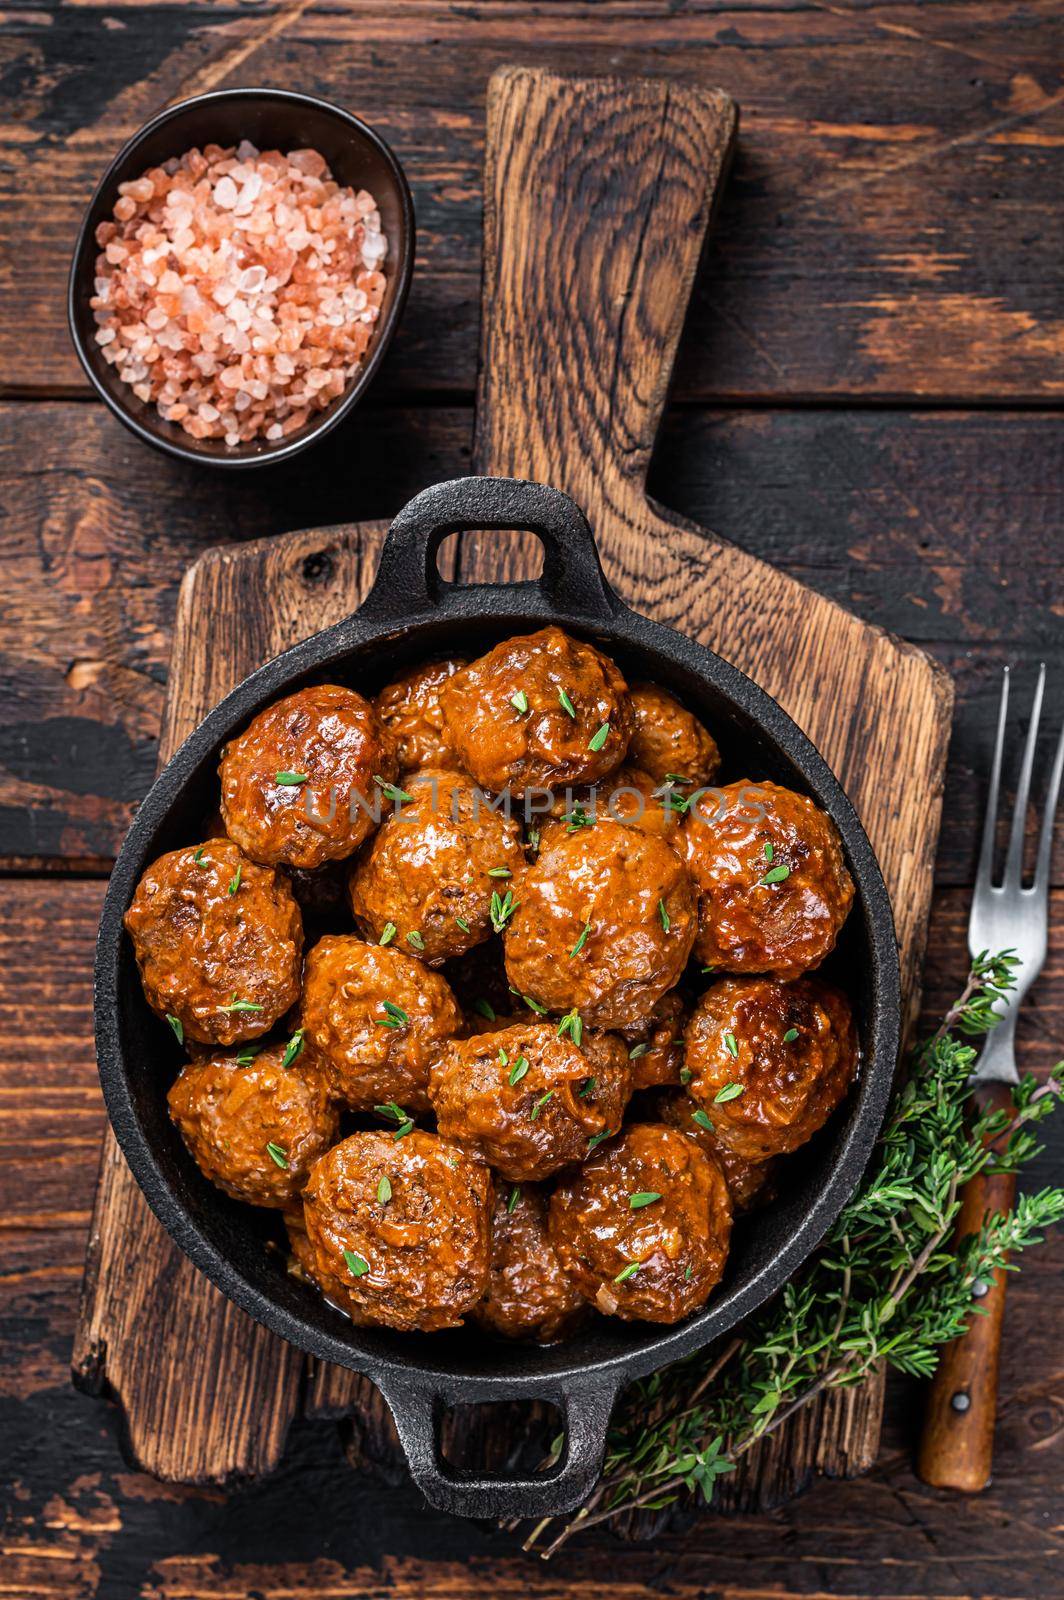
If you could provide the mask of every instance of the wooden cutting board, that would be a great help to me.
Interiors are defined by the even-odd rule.
[[[907,1005],[912,1015],[927,923],[952,701],[950,680],[925,656],[724,541],[647,500],[644,482],[695,273],[736,133],[737,109],[725,94],[654,80],[564,78],[508,67],[492,78],[488,94],[481,355],[474,470],[547,481],[569,492],[588,513],[610,581],[633,606],[711,646],[773,693],[817,744],[849,792],[876,847],[895,908]],[[149,1212],[109,1133],[105,1141],[72,1369],[78,1386],[118,1401],[135,1463],[164,1479],[202,1483],[267,1472],[280,1462],[289,1425],[297,1416],[350,1418],[354,1458],[391,1473],[397,1451],[386,1410],[367,1380],[308,1360],[238,1312],[179,1253]],[[374,572],[385,525],[373,523],[303,532],[209,553],[188,572],[180,594],[161,753],[165,761],[211,706],[254,666],[357,607]],[[747,1463],[728,1499],[766,1504],[792,1493],[815,1471],[855,1474],[872,1463],[879,1437],[883,1384],[877,1379],[811,1408]],[[497,535],[466,535],[454,556],[462,580],[528,576],[526,541]],[[457,1451],[475,1441],[493,1465],[504,1459],[508,1441],[497,1420],[491,1430],[463,1423],[451,1441]]]

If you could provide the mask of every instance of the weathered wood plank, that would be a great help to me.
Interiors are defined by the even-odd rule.
[[[676,83],[723,86],[744,108],[738,159],[677,375],[677,393],[686,399],[811,397],[1060,398],[1064,330],[1059,297],[1064,116],[1062,17],[1055,0],[891,3],[752,6],[741,0],[612,0],[609,5],[500,0],[459,8],[434,0],[306,5],[305,0],[168,4],[49,1],[6,17],[3,52],[12,93],[0,127],[0,291],[21,310],[0,329],[0,380],[8,392],[84,387],[64,326],[65,275],[73,237],[91,188],[120,143],[166,101],[209,87],[272,82],[331,96],[377,124],[409,169],[418,212],[419,266],[407,316],[381,381],[388,392],[473,390],[477,332],[483,101],[490,72],[514,59],[561,71],[666,75]]]
[[[470,470],[471,410],[368,407],[309,463],[235,479],[220,496],[215,480],[140,447],[96,407],[68,404],[0,405],[0,544],[5,556],[5,583],[0,598],[0,862],[105,869],[153,772],[178,585],[185,566],[206,548],[230,539],[361,517],[386,518],[425,483]],[[674,407],[667,418],[649,482],[654,498],[879,624],[930,648],[955,677],[959,694],[945,809],[958,825],[946,831],[937,861],[940,883],[971,880],[1001,663],[1046,658],[1056,679],[1064,672],[1061,596],[1064,591],[1064,431],[1054,415],[832,410],[721,411]],[[1064,838],[1058,848],[1055,881],[1064,884]]]
[[[1059,1325],[1064,1309],[1064,1235],[1032,1254],[1010,1284],[994,1483],[978,1500],[931,1492],[914,1479],[909,1462],[919,1411],[918,1386],[892,1386],[883,1451],[871,1476],[823,1485],[770,1515],[702,1516],[687,1528],[622,1552],[605,1532],[583,1539],[548,1567],[521,1557],[508,1537],[430,1513],[408,1485],[350,1478],[331,1426],[299,1426],[291,1434],[285,1463],[272,1478],[226,1492],[161,1485],[125,1467],[118,1450],[116,1416],[71,1393],[66,1379],[83,1247],[95,1177],[95,1145],[104,1120],[91,1047],[90,967],[103,885],[97,881],[0,882],[0,964],[10,979],[0,991],[0,1021],[8,1044],[0,1059],[0,1112],[6,1158],[0,1169],[4,1248],[0,1287],[0,1496],[7,1513],[0,1567],[6,1594],[38,1600],[124,1600],[141,1593],[163,1600],[223,1600],[254,1593],[290,1600],[365,1600],[386,1590],[398,1600],[484,1600],[495,1594],[530,1600],[601,1596],[603,1563],[610,1562],[610,1594],[639,1600],[666,1589],[679,1600],[701,1600],[708,1582],[738,1600],[777,1595],[942,1599],[959,1595],[1049,1600],[1059,1592],[1060,1539],[1055,1527],[1064,1454],[1064,1413],[1060,1405]],[[1059,1056],[1064,1033],[1064,894],[1056,894],[1050,959],[1021,1018],[1021,1063],[1043,1072]],[[963,968],[967,890],[939,893],[932,921],[925,1010],[929,1022],[953,994]],[[1049,1182],[1064,1158],[1064,1118],[1048,1124],[1049,1148],[1028,1181]]]

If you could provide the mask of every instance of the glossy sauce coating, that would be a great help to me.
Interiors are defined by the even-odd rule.
[[[489,1170],[437,1135],[416,1130],[397,1140],[389,1133],[357,1132],[334,1147],[315,1164],[303,1198],[307,1243],[297,1257],[328,1298],[357,1323],[386,1326],[403,1331],[430,1331],[457,1326],[483,1295],[488,1285],[493,1190]]]
[[[448,680],[439,691],[448,734],[463,767],[485,788],[495,793],[507,788],[519,795],[530,789],[596,782],[617,768],[625,756],[632,727],[624,679],[613,662],[592,646],[571,637],[553,626],[529,635],[510,638]],[[566,694],[575,714],[570,716],[559,697]]]
[[[472,1309],[472,1320],[488,1330],[507,1338],[549,1343],[568,1336],[587,1313],[587,1304],[560,1266],[549,1239],[547,1198],[542,1190],[530,1184],[512,1185],[497,1185],[492,1232],[491,1268],[486,1296]]]
[[[772,1197],[780,1163],[773,1158],[754,1162],[739,1154],[717,1137],[716,1133],[694,1119],[701,1109],[688,1093],[678,1091],[662,1097],[660,1104],[660,1115],[664,1121],[695,1141],[703,1151],[717,1161],[723,1173],[735,1214],[750,1210],[756,1203],[762,1204]]]
[[[533,1022],[450,1042],[432,1063],[429,1091],[440,1132],[488,1163],[511,1183],[543,1179],[566,1164],[584,1159],[593,1137],[618,1130],[631,1090],[626,1048],[616,1036],[583,1033],[580,1048],[567,1036],[559,1039],[555,1023]]]
[[[249,862],[229,840],[210,840],[200,846],[189,846],[158,858],[143,874],[123,922],[132,940],[148,1004],[160,1015],[176,1016],[187,1040],[225,1045],[262,1036],[298,999],[303,938],[299,909],[287,883],[276,871]]]
[[[548,848],[564,835],[573,833],[599,819],[619,821],[640,830],[678,843],[683,811],[675,806],[670,807],[667,786],[660,784],[645,772],[626,764],[596,785],[567,789],[558,793],[549,815],[538,821],[540,850]]]
[[[683,829],[684,856],[699,888],[699,932],[695,948],[701,964],[732,972],[772,973],[791,978],[820,965],[833,948],[853,901],[854,889],[844,861],[840,837],[831,819],[809,798],[773,784],[743,781],[712,790],[691,804]]]
[[[371,703],[355,691],[338,685],[318,685],[303,689],[266,708],[223,750],[220,768],[222,812],[227,832],[251,858],[263,863],[313,869],[350,855],[374,828],[380,808],[388,809],[375,778],[391,784],[397,772],[395,754]],[[305,781],[279,782],[278,773]]]
[[[669,991],[656,1003],[648,1019],[636,1028],[621,1030],[629,1048],[629,1063],[632,1076],[633,1092],[680,1083],[684,1062],[683,1053],[684,1006],[681,996],[674,991]]]
[[[559,1183],[550,1203],[550,1236],[560,1263],[583,1294],[605,1314],[627,1319],[674,1323],[704,1304],[723,1272],[731,1231],[732,1205],[720,1167],[689,1138],[662,1124],[635,1124],[597,1151],[577,1173]],[[633,1209],[631,1199],[648,1195],[658,1197]]]
[[[658,785],[673,777],[695,786],[713,783],[721,766],[719,752],[711,733],[678,700],[661,687],[647,682],[632,686],[629,694],[634,726],[629,752],[631,763],[645,770]]]
[[[692,1012],[685,1033],[685,1061],[691,1077],[687,1090],[713,1122],[717,1137],[742,1156],[755,1161],[796,1149],[818,1131],[842,1100],[857,1070],[858,1047],[849,1001],[836,989],[813,977],[784,982],[769,978],[724,978],[707,990]],[[718,1097],[727,1085],[740,1085],[743,1093],[720,1101]]]
[[[619,823],[601,820],[593,826],[561,837],[541,853],[523,877],[520,900],[505,934],[506,970],[512,986],[557,1013],[577,1008],[586,1027],[630,1027],[648,1017],[659,997],[677,982],[687,960],[696,933],[696,897],[692,880],[675,850],[663,840]]]
[[[356,921],[367,935],[378,941],[389,923],[395,928],[395,944],[433,966],[460,955],[493,935],[492,908],[499,923],[517,893],[525,859],[518,823],[491,808],[483,791],[461,774],[430,769],[414,774],[407,781],[411,798],[396,815],[386,818],[353,867],[348,890]]]
[[[303,1191],[313,1163],[338,1139],[339,1118],[310,1050],[304,1047],[288,1068],[283,1066],[288,1042],[266,1045],[253,1059],[242,1065],[235,1054],[215,1055],[186,1063],[168,1093],[169,1111],[196,1163],[207,1178],[238,1200],[269,1207],[284,1207]]]
[[[444,730],[444,719],[439,697],[440,686],[465,664],[463,659],[446,658],[415,668],[388,685],[376,697],[374,703],[383,726],[393,745],[401,774],[426,767],[453,768],[457,765],[457,756]]]
[[[461,1031],[463,1017],[446,981],[416,960],[393,948],[370,945],[353,935],[334,935],[323,938],[307,953],[300,1020],[308,1038],[321,1054],[333,1094],[354,1110],[366,1110],[393,1100],[408,1111],[428,1109],[427,1086],[430,1060],[441,1043]]]

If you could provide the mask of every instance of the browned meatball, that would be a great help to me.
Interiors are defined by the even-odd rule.
[[[312,1165],[338,1138],[339,1118],[311,1052],[298,1040],[266,1046],[249,1060],[246,1053],[212,1056],[186,1064],[168,1093],[169,1111],[197,1165],[212,1182],[236,1199],[263,1206],[286,1207],[304,1188]],[[294,1057],[286,1068],[285,1057]]]
[[[385,1326],[404,1331],[454,1328],[485,1293],[489,1276],[492,1185],[489,1170],[452,1144],[428,1132],[414,1131],[401,1138],[378,1132],[358,1132],[334,1147],[315,1164],[303,1198],[308,1248],[298,1253],[300,1262],[331,1301],[359,1323]]]
[[[381,721],[393,744],[401,773],[428,767],[455,768],[458,758],[444,731],[444,720],[439,698],[440,686],[466,664],[463,659],[443,659],[411,670],[383,689],[374,702]]]
[[[625,765],[595,786],[563,791],[558,794],[550,813],[538,823],[540,851],[549,847],[561,837],[592,825],[599,819],[618,821],[651,834],[664,837],[678,845],[683,808],[670,801],[669,786],[658,783],[644,771]]]
[[[380,786],[391,784],[397,772],[394,752],[371,703],[355,691],[334,684],[305,688],[264,709],[223,751],[220,767],[222,810],[227,832],[251,858],[262,863],[311,869],[350,856],[376,825],[381,810],[390,804]]]
[[[448,734],[463,767],[486,789],[497,792],[510,788],[516,795],[530,789],[592,783],[614,771],[624,758],[632,728],[625,681],[612,661],[590,645],[567,635],[554,626],[533,634],[508,639],[449,679],[439,690]]]
[[[635,725],[628,755],[635,766],[643,768],[659,785],[671,778],[696,786],[711,783],[719,772],[720,758],[716,743],[706,728],[669,693],[657,685],[642,683],[631,688],[629,698]]]
[[[603,1312],[623,1319],[675,1323],[703,1305],[724,1271],[731,1231],[732,1205],[720,1167],[692,1141],[668,1126],[636,1123],[594,1154],[575,1175],[561,1182],[551,1200],[549,1229],[556,1256],[583,1294]]]
[[[333,1093],[355,1111],[392,1101],[412,1110],[428,1110],[427,1085],[430,1059],[443,1041],[460,1032],[462,1015],[446,981],[403,952],[368,944],[351,934],[323,937],[307,954],[300,1020],[308,1038],[320,1052]]]
[[[668,991],[655,1005],[648,1019],[637,1028],[621,1030],[629,1045],[629,1060],[634,1091],[679,1084],[683,1067],[683,1036],[684,1008],[682,998],[674,991]]]
[[[263,1036],[298,999],[302,943],[301,916],[289,886],[277,872],[250,862],[229,840],[213,840],[162,855],[144,872],[124,921],[133,943],[147,1001],[158,1014],[168,1017],[179,1036],[204,1043],[226,1045]]]
[[[487,1293],[472,1311],[472,1319],[488,1330],[509,1338],[551,1342],[569,1335],[587,1313],[587,1304],[560,1266],[550,1243],[547,1226],[547,1199],[541,1190],[528,1184],[497,1187],[492,1232],[491,1269]]]
[[[534,1021],[452,1042],[439,1052],[431,1067],[430,1093],[440,1132],[481,1158],[512,1182],[537,1181],[587,1154],[591,1142],[618,1129],[631,1091],[626,1048],[616,1036],[585,1034],[578,1026],[579,1044],[568,1034],[559,1038],[556,1024]]]
[[[739,1154],[718,1138],[705,1111],[687,1093],[678,1092],[662,1097],[660,1113],[664,1121],[693,1139],[721,1167],[736,1214],[749,1210],[755,1203],[762,1204],[772,1196],[779,1164],[775,1159],[754,1162]]]
[[[717,1136],[739,1154],[753,1161],[796,1149],[820,1129],[844,1097],[857,1069],[858,1047],[849,1001],[838,990],[814,978],[789,982],[753,977],[723,979],[708,989],[695,1008],[685,1029],[685,1062],[692,1076],[687,1089],[711,1121]]]
[[[703,963],[729,972],[771,972],[786,978],[818,966],[831,951],[852,904],[854,888],[844,862],[840,836],[831,819],[809,798],[773,784],[742,781],[711,791],[692,801],[683,830],[686,860],[700,891],[697,955]]]
[[[468,778],[453,772],[426,770],[408,779],[411,801],[386,820],[352,869],[349,894],[356,921],[366,933],[379,941],[388,929],[397,946],[434,965],[464,953],[504,927],[525,861],[518,823],[490,808],[487,797]]]
[[[696,930],[696,897],[693,884],[677,853],[665,841],[617,822],[603,821],[555,840],[525,872],[519,902],[506,932],[506,970],[512,986],[553,1011],[576,1009],[587,1026],[608,1028],[634,1025],[648,1017],[657,999],[677,982],[689,955]]]

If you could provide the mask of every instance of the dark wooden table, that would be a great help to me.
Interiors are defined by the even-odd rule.
[[[165,1488],[125,1467],[113,1411],[72,1391],[67,1368],[103,1116],[92,1056],[89,978],[93,936],[109,861],[153,769],[177,585],[186,564],[209,545],[313,524],[390,515],[413,491],[468,464],[476,342],[483,90],[491,69],[514,60],[569,70],[663,74],[725,86],[743,105],[738,159],[697,298],[651,486],[662,500],[934,653],[956,677],[958,701],[926,982],[928,1013],[940,1007],[960,978],[981,800],[1001,664],[1048,661],[1059,715],[1064,679],[1062,176],[1064,145],[1061,14],[1057,0],[892,3],[888,0],[433,4],[433,0],[43,4],[4,13],[0,167],[0,450],[4,564],[0,731],[2,1262],[0,1266],[0,1468],[6,1525],[0,1547],[0,1594],[22,1597],[507,1597],[680,1595],[1006,1596],[1021,1600],[1059,1593],[1064,1374],[1060,1373],[1061,1243],[1036,1253],[1010,1289],[994,1487],[970,1502],[924,1489],[910,1469],[921,1398],[913,1386],[892,1384],[880,1463],[862,1481],[826,1483],[769,1514],[700,1519],[639,1547],[590,1536],[544,1568],[503,1535],[427,1513],[410,1487],[369,1482],[347,1470],[335,1428],[305,1425],[273,1479],[227,1492]],[[416,195],[421,253],[407,318],[372,399],[340,439],[291,468],[230,484],[146,452],[90,399],[65,337],[62,304],[68,250],[91,184],[120,140],[165,101],[212,85],[272,82],[328,94],[378,124],[406,164]],[[1023,1064],[1042,1072],[1064,1049],[1064,853],[1058,851],[1052,956],[1021,1021]],[[1046,1182],[1064,1147],[1060,1126],[1027,1181]]]

